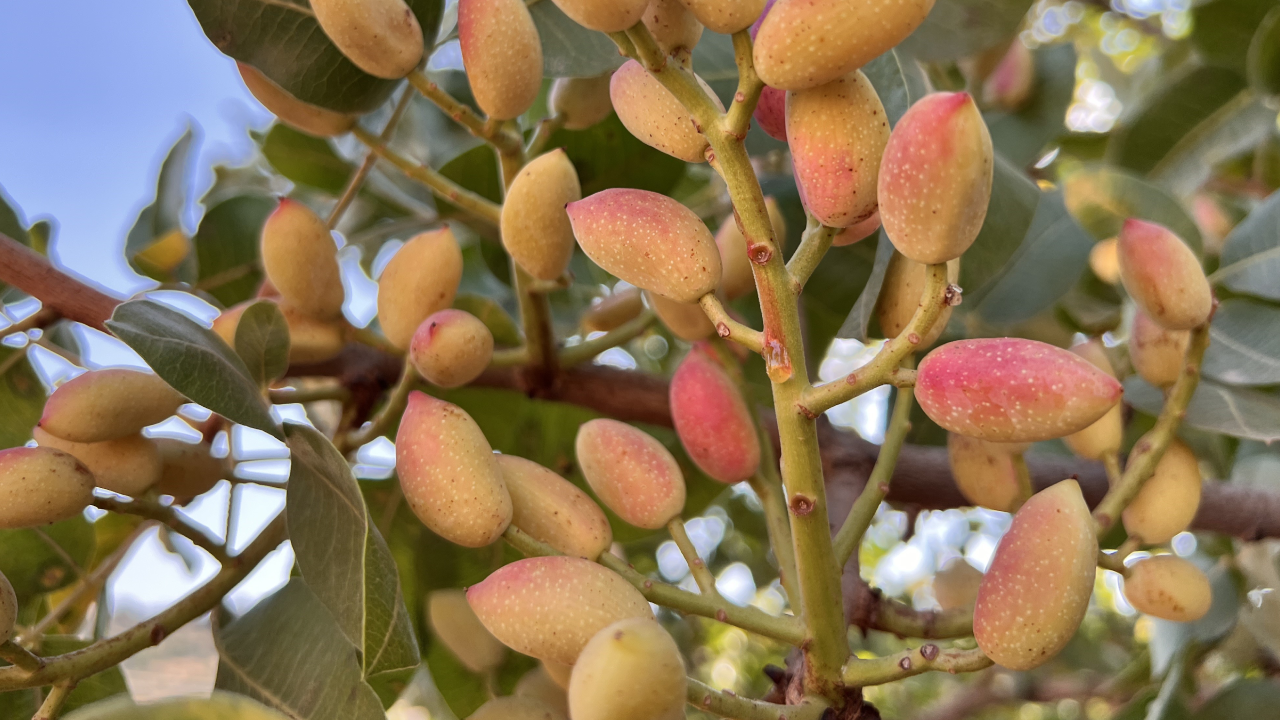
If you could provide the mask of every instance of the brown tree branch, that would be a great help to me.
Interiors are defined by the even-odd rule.
[[[48,259],[0,232],[0,280],[40,300],[45,307],[68,318],[105,332],[105,322],[120,301],[55,267]]]

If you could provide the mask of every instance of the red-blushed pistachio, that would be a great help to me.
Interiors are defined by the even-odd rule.
[[[824,225],[843,228],[865,220],[877,211],[877,182],[881,160],[890,136],[889,123],[882,104],[871,82],[858,70],[847,75],[811,89],[789,92],[786,99],[786,124],[787,140],[791,151],[797,186],[804,204]]]
[[[497,460],[511,498],[513,509],[512,525],[538,540],[546,543],[562,553],[593,560],[609,549],[612,542],[612,532],[605,514],[586,493],[554,472],[532,461],[512,455],[498,455]]]
[[[733,214],[725,218],[715,236],[715,240],[721,260],[722,276],[720,288],[727,298],[732,300],[745,295],[755,290],[753,264],[748,255],[748,244]],[[786,243],[786,223],[776,199],[770,196],[765,198],[765,205],[770,219],[775,242],[778,247],[784,247]]]
[[[76,458],[62,451],[46,447],[16,447],[0,451],[0,529],[13,529],[45,525],[79,515],[90,504],[95,484],[91,472]]]
[[[692,461],[707,475],[720,482],[732,484],[750,478],[759,468],[761,451],[758,434],[749,408],[739,388],[708,346],[699,343],[686,355],[672,376],[669,392],[672,420],[682,444]]]
[[[921,306],[926,284],[926,266],[911,260],[895,251],[890,259],[876,307],[876,315],[883,334],[887,338],[897,337],[906,329],[917,309]],[[922,336],[919,347],[929,347],[941,336],[952,314],[952,306],[944,304],[940,314],[928,332]],[[959,276],[959,259],[947,262],[948,282],[957,283]]]
[[[766,14],[757,32],[754,47],[754,65],[760,77],[767,85],[786,90],[799,90],[822,85],[861,67],[901,42],[923,21],[934,4],[933,0],[867,0],[860,2],[845,0],[779,0]]]
[[[331,137],[346,133],[356,123],[357,115],[333,111],[301,101],[252,66],[238,62],[237,67],[243,81],[250,93],[269,111],[285,124],[309,134],[321,137]]]
[[[948,455],[951,471],[957,487],[966,500],[974,505],[1002,512],[1011,512],[1019,496],[1019,483],[1012,456],[1014,452],[1020,451],[1020,446],[987,441],[963,436],[953,432],[948,434]]]
[[[1115,237],[1097,242],[1092,248],[1089,257],[1089,264],[1092,271],[1099,279],[1108,284],[1115,285],[1120,283],[1120,274],[1118,254],[1118,241]]]
[[[1202,478],[1198,462],[1192,450],[1181,441],[1174,439],[1160,459],[1151,477],[1145,482],[1137,495],[1123,511],[1123,521],[1128,535],[1141,539],[1146,544],[1165,544],[1179,533],[1188,529],[1197,512],[1201,498]]]
[[[1201,618],[1208,612],[1212,602],[1212,592],[1208,579],[1198,567],[1189,561],[1173,555],[1158,555],[1138,561],[1130,567],[1124,581],[1123,591],[1126,599],[1134,608],[1143,613],[1174,622],[1192,622]]]
[[[542,280],[555,280],[565,272],[573,254],[574,234],[564,206],[583,198],[576,170],[563,149],[558,148],[536,158],[522,168],[511,183],[502,208],[500,226],[503,245],[516,263],[532,276]]]
[[[580,426],[575,443],[576,460],[588,483],[602,502],[626,522],[641,528],[658,529],[680,514],[685,502],[686,492],[683,474],[671,453],[653,437],[626,423],[604,418],[589,421]]]
[[[1169,330],[1161,326],[1139,308],[1135,313],[1129,340],[1129,356],[1135,370],[1147,382],[1161,388],[1173,385],[1186,365],[1185,357],[1190,341],[1190,330]]]
[[[1213,296],[1208,281],[1194,252],[1173,232],[1158,224],[1131,218],[1126,220],[1118,237],[1118,258],[1121,277],[1125,289],[1137,304],[1159,325],[1169,330],[1189,330],[1207,321],[1213,309]]]
[[[52,448],[70,454],[86,466],[92,474],[98,487],[126,496],[140,496],[158,482],[162,473],[163,460],[158,448],[152,440],[136,432],[126,436],[105,441],[89,443],[76,443],[53,436],[37,426],[33,431],[33,437],[39,446]]]
[[[1076,481],[1066,479],[1031,497],[1017,512],[1007,533],[1000,541],[978,590],[973,619],[974,636],[983,652],[996,663],[1011,670],[1027,670],[1043,664],[1056,655],[1070,640],[1085,615],[1094,584],[1098,547],[1091,515]]]
[[[568,205],[567,210],[577,241],[587,255],[604,270],[631,284],[681,302],[692,303],[716,288],[722,278],[719,254],[712,235],[697,215],[674,199],[652,192],[633,189],[617,188],[603,191]]]
[[[1122,388],[1115,379],[1068,351],[1044,343],[1018,338],[987,338],[950,342],[935,349],[921,361],[917,375],[916,398],[927,415],[945,429],[963,435],[998,442],[1032,442],[1060,437],[1081,430],[1097,420],[1120,399]]]
[[[566,717],[553,707],[541,701],[526,697],[504,696],[494,698],[486,702],[467,718],[467,720],[566,720]]]
[[[866,219],[842,229],[833,240],[833,246],[838,247],[850,245],[869,237],[881,228],[881,223],[878,210]]]
[[[592,126],[608,117],[613,111],[610,90],[611,73],[595,77],[585,78],[559,78],[552,84],[548,101],[552,113],[564,119],[564,128],[571,130],[581,130]]]
[[[594,303],[583,315],[581,319],[582,328],[588,332],[606,332],[614,329],[639,316],[644,308],[641,289],[633,287],[624,287]]]
[[[624,31],[640,21],[649,0],[554,0],[555,4],[567,15],[578,24],[589,29],[607,33]]]
[[[346,342],[346,328],[342,319],[324,320],[306,315],[288,304],[277,303],[288,327],[290,339],[289,360],[290,364],[306,364],[322,362],[331,359],[340,353]],[[214,319],[212,328],[229,347],[235,348],[235,336],[239,321],[245,309],[259,300],[255,299],[243,302],[223,311]]]
[[[992,188],[994,161],[992,142],[984,121],[968,92],[929,94],[911,106],[892,131],[881,165],[878,188],[881,222],[898,252],[926,265],[959,257],[974,242],[986,216]]]
[[[765,0],[680,0],[702,24],[714,32],[729,35],[748,28],[760,17],[766,6]]]
[[[651,292],[645,292],[644,296],[647,302],[664,326],[676,337],[689,342],[696,342],[710,337],[715,331],[714,325],[697,303],[681,303]]]
[[[211,446],[207,442],[191,443],[172,438],[154,438],[153,441],[159,450],[163,464],[161,475],[155,486],[157,492],[174,497],[177,502],[183,503],[212,489],[218,481],[232,476],[226,460],[211,455]]]
[[[1030,49],[1019,39],[1015,39],[1004,56],[983,83],[983,99],[985,103],[1006,111],[1014,111],[1021,107],[1029,97],[1035,78],[1035,59]]]
[[[652,611],[641,593],[617,574],[591,561],[570,556],[552,556],[523,559],[500,568],[483,581],[467,590],[467,599],[486,628],[503,643],[516,651],[541,659],[571,665],[591,638],[604,627],[626,618],[653,618]]]
[[[512,519],[512,504],[496,459],[487,440],[474,420],[461,408],[415,390],[410,396],[396,438],[397,471],[403,493],[411,509],[426,526],[449,541],[468,547],[482,547],[499,538]]]
[[[687,685],[684,663],[678,645],[654,618],[639,617],[620,620],[597,632],[583,649],[574,667],[568,691],[571,717],[575,720],[668,720],[683,716]]]
[[[323,320],[332,320],[340,317],[344,296],[340,270],[336,257],[337,247],[326,224],[305,204],[289,198],[282,198],[277,208],[267,219],[261,231],[260,253],[265,274],[285,304],[289,304],[303,314]]]
[[[683,64],[686,68],[690,67],[692,50],[697,44],[703,32],[703,26],[680,0],[650,0],[642,19],[645,26],[650,32],[664,54],[673,57]]]
[[[1123,439],[1123,414],[1121,403],[1116,403],[1101,418],[1082,430],[1064,437],[1064,441],[1078,456],[1099,461],[1105,454],[1118,453]],[[1101,342],[1095,339],[1073,346],[1069,351],[1088,361],[1100,370],[1115,378],[1115,372]]]
[[[515,696],[535,700],[553,708],[564,717],[569,717],[568,700],[566,690],[557,683],[550,675],[544,665],[539,665],[523,675],[517,683],[513,692]]]
[[[378,319],[385,336],[396,348],[407,349],[415,332],[427,317],[452,305],[461,279],[463,262],[460,249],[451,230],[446,227],[422,233],[412,238],[391,258],[378,279]]]
[[[753,113],[753,117],[765,133],[775,139],[783,142],[787,142],[786,125],[786,91],[766,86],[762,90],[756,107]]]
[[[83,443],[106,441],[139,432],[144,427],[158,423],[173,415],[187,400],[157,375],[147,372],[121,368],[110,368],[86,372],[60,385],[46,401],[39,426],[49,434],[68,441]]]
[[[984,574],[963,559],[957,557],[952,559],[935,574],[932,585],[935,597],[943,610],[948,610],[973,606]]]
[[[481,320],[464,311],[450,308],[435,313],[424,320],[414,335],[409,348],[409,360],[424,379],[440,387],[452,388],[468,384],[480,375],[488,366],[493,354],[494,340],[490,331]]]
[[[490,118],[504,120],[516,118],[530,108],[541,90],[543,67],[542,47],[537,29],[523,0],[459,0],[457,11],[457,30],[466,75],[476,102]]]
[[[613,73],[610,83],[610,96],[613,107],[629,132],[644,143],[667,154],[688,162],[703,162],[708,143],[689,113],[673,94],[635,60],[630,60]],[[698,77],[698,82],[723,112],[723,107],[707,85]]]
[[[346,57],[362,70],[377,77],[395,79],[403,78],[420,63],[424,50],[424,38],[419,22],[404,0],[311,0],[310,7],[322,30]]]
[[[485,673],[501,665],[507,654],[507,648],[486,629],[469,604],[464,590],[451,588],[430,592],[427,604],[427,619],[433,635],[472,673]]]
[[[13,637],[18,610],[18,603],[16,594],[11,584],[4,574],[0,572],[0,645],[6,642]]]

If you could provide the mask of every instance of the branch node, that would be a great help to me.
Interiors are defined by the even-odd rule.
[[[813,512],[815,505],[814,500],[803,494],[798,493],[791,498],[790,503],[790,507],[793,514],[803,517],[808,515]]]

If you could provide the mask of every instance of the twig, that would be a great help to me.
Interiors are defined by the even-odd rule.
[[[44,665],[44,660],[12,640],[0,644],[0,657],[22,672],[33,673],[41,669]]]
[[[454,98],[430,80],[419,70],[414,70],[407,77],[408,81],[426,98],[437,105],[448,116],[463,126],[476,137],[486,141],[501,152],[507,153],[518,152],[523,149],[520,137],[503,129],[500,123],[482,118],[469,107]]]
[[[539,122],[526,148],[525,155],[531,158],[538,156],[543,152],[552,135],[564,126],[565,118],[561,116],[547,117]]]
[[[111,297],[53,266],[48,259],[0,232],[0,280],[40,300],[44,307],[66,318],[106,332],[105,323],[120,300]]]
[[[739,78],[738,86],[724,121],[725,133],[740,139],[745,139],[750,126],[750,121],[764,86],[754,68],[752,42],[749,29],[745,29],[733,34],[732,39]]]
[[[641,335],[651,326],[656,317],[651,310],[644,310],[636,317],[596,338],[586,340],[576,345],[564,348],[559,352],[559,367],[566,368],[590,360],[606,350],[620,346]]]
[[[348,434],[339,445],[339,450],[345,453],[348,450],[361,447],[380,436],[393,424],[399,420],[407,404],[409,395],[418,380],[418,375],[411,362],[404,362],[400,379],[389,395],[384,405],[375,417],[364,427]]]
[[[178,514],[174,508],[151,500],[138,498],[126,501],[111,497],[96,497],[92,500],[94,506],[104,510],[121,514],[128,514],[159,522],[186,538],[207,552],[224,567],[230,560],[226,547]]]
[[[699,300],[699,304],[704,312],[714,325],[718,336],[732,341],[758,354],[763,353],[764,343],[764,335],[759,331],[742,324],[730,316],[718,297],[713,293],[708,293]]]
[[[75,680],[68,680],[54,685],[37,712],[32,716],[32,720],[56,720],[60,714],[61,710],[70,694],[77,684]]]
[[[668,524],[668,529],[673,540],[682,554],[701,592],[705,596],[719,597],[714,577],[694,546],[687,533],[682,519],[676,516]]]
[[[361,164],[349,179],[346,186],[333,207],[327,219],[327,226],[331,229],[335,228],[359,192],[377,160],[377,154],[371,150],[365,157]],[[410,103],[414,93],[405,88],[379,138],[384,144],[389,141]]]
[[[804,287],[831,246],[840,229],[821,225],[814,228],[806,230],[797,249],[786,265],[795,287],[795,292],[799,293]]]
[[[809,701],[796,705],[780,705],[741,697],[733,693],[717,691],[705,684],[693,679],[689,679],[687,693],[688,704],[705,712],[724,717],[740,720],[820,720],[828,708],[823,705]]]
[[[932,643],[927,643],[917,648],[903,651],[893,655],[866,660],[857,658],[851,659],[844,672],[844,679],[847,684],[858,687],[884,684],[930,671],[943,671],[951,673],[974,672],[991,667],[994,663],[978,649],[965,650],[943,649]]]

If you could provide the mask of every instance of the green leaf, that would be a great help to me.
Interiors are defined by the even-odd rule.
[[[300,578],[294,577],[281,589],[226,626],[215,625],[214,640],[220,657],[215,688],[248,696],[297,720],[383,720],[385,716],[378,696],[362,679],[356,648],[349,642],[325,606]]]
[[[1072,100],[1075,86],[1076,53],[1071,43],[1042,47],[1034,52],[1035,78],[1031,93],[1026,102],[1014,112],[988,112],[985,117],[995,149],[1016,166],[1025,167],[1041,156],[1046,145],[1065,132],[1065,113]]]
[[[1174,232],[1199,254],[1203,245],[1200,233],[1195,223],[1176,199],[1160,188],[1122,170],[1098,165],[1094,165],[1070,174],[1062,184],[1067,209],[1085,229],[1099,241],[1118,236],[1125,219],[1135,217],[1164,225]]]
[[[518,346],[520,342],[520,332],[513,319],[502,309],[501,305],[488,297],[464,292],[455,298],[453,307],[468,312],[483,322],[493,336],[496,346]]]
[[[1204,359],[1203,374],[1227,384],[1252,386],[1280,384],[1280,335],[1275,332],[1280,325],[1280,307],[1245,299],[1230,299],[1223,302],[1215,312],[1210,329],[1211,342]]]
[[[290,537],[303,578],[318,600],[331,612],[341,632],[361,651],[362,674],[389,706],[420,661],[418,648],[405,604],[395,562],[383,538],[372,523],[358,485],[343,455],[317,431],[305,425],[285,424],[285,436],[292,455],[287,497]]]
[[[2,186],[0,186],[0,234],[3,234],[24,245],[30,246],[31,244],[27,228],[20,209],[7,194]]]
[[[551,136],[548,147],[562,147],[576,168],[584,197],[606,189],[620,187],[641,189],[667,194],[685,174],[686,164],[680,160],[650,147],[631,134],[616,115],[611,116],[589,128],[579,131],[560,130]],[[492,165],[492,152],[489,156]]]
[[[496,203],[500,203],[502,198],[502,186],[497,161],[491,148],[482,144],[466,151],[444,165],[440,170],[442,175],[464,187]],[[459,213],[454,206],[441,198],[437,198],[436,202],[442,216]]]
[[[316,137],[294,129],[281,123],[275,123],[267,134],[262,145],[262,152],[270,164],[281,174],[298,184],[316,188],[332,194],[340,194],[354,171],[349,162],[337,155],[328,139]]]
[[[1220,284],[1235,292],[1248,294],[1267,299],[1280,301],[1280,191],[1273,194],[1245,218],[1226,239],[1221,255],[1219,268],[1210,279],[1216,284]]]
[[[1280,440],[1280,397],[1255,390],[1223,385],[1208,379],[1202,379],[1189,405],[1183,423],[1191,427],[1241,438],[1269,442]],[[1128,404],[1151,415],[1157,415],[1163,405],[1163,393],[1135,375],[1124,381],[1124,398]]]
[[[289,328],[277,304],[269,301],[259,301],[247,307],[241,315],[236,327],[235,340],[235,350],[246,366],[250,377],[261,387],[282,376],[287,369],[290,345]]]
[[[158,265],[147,257],[139,257],[144,251],[163,242],[174,242],[169,236],[174,233],[181,233],[181,219],[189,194],[188,179],[194,134],[193,129],[189,126],[168,152],[160,168],[154,200],[140,212],[128,234],[125,245],[125,257],[133,268],[141,274],[163,281],[175,278],[189,279],[194,273],[188,252],[173,259],[166,259],[165,265]],[[180,235],[177,239],[178,253],[187,245]]]
[[[886,234],[881,230],[878,234],[877,248],[871,273],[859,297],[836,336],[840,338],[850,338],[866,343],[870,324],[882,288],[885,275],[894,249]]]
[[[1274,6],[1274,0],[1214,0],[1194,6],[1192,14],[1194,31],[1190,38],[1192,43],[1208,63],[1225,67],[1242,74],[1245,70],[1251,40],[1267,14]]]
[[[95,542],[93,526],[80,515],[50,525],[34,528],[0,530],[0,572],[11,582],[21,607],[38,596],[67,586],[78,578],[93,557]]]
[[[977,289],[964,300],[974,303],[977,313],[989,322],[998,325],[1012,325],[1029,319],[1052,306],[1074,286],[1087,265],[1093,240],[1066,210],[1061,192],[1040,193],[1039,201],[1029,230],[1013,256],[985,286]]]
[[[1241,599],[1233,572],[1220,563],[1215,565],[1211,559],[1202,555],[1191,558],[1207,574],[1213,595],[1210,610],[1201,618],[1193,622],[1181,623],[1151,617],[1152,627],[1149,645],[1152,661],[1152,677],[1161,677],[1165,675],[1175,657],[1191,643],[1210,644],[1224,638],[1235,626]]]
[[[1155,703],[1159,686],[1150,686],[1138,692],[1116,714],[1112,716],[1110,720],[1148,720],[1148,708]],[[1157,720],[1190,720],[1190,714],[1180,698],[1174,698],[1172,701],[1161,706],[1164,716]]]
[[[484,677],[467,669],[461,662],[443,643],[433,638],[424,660],[442,697],[457,717],[466,718],[471,715],[490,698],[490,692],[486,685]]]
[[[1280,94],[1280,6],[1267,13],[1254,35],[1249,47],[1247,58],[1247,77],[1252,88],[1259,94],[1275,96]]]
[[[254,296],[264,276],[258,261],[260,231],[266,219],[276,206],[274,199],[257,195],[243,195],[222,201],[207,211],[201,221],[194,239],[195,249],[198,262],[198,284],[225,306],[231,306]]]
[[[1201,706],[1194,716],[1194,720],[1238,720],[1246,718],[1263,718],[1274,714],[1280,703],[1280,685],[1273,681],[1256,679],[1238,679],[1221,690]]]
[[[1204,66],[1195,68],[1170,81],[1146,99],[1143,105],[1126,118],[1112,136],[1107,155],[1110,162],[1142,174],[1153,172],[1189,134],[1207,132],[1198,127],[1203,123],[1216,123],[1215,114],[1234,101],[1246,88],[1245,80],[1240,73],[1222,67]]]
[[[569,18],[552,2],[538,2],[529,8],[541,39],[545,77],[593,77],[610,72],[623,64],[624,59],[619,53],[617,47],[605,34],[586,29]]]
[[[884,107],[891,125],[895,125],[909,107],[930,91],[929,81],[919,63],[910,55],[895,49],[887,52],[870,62],[861,70],[872,83]]]
[[[107,323],[108,329],[141,356],[160,377],[189,399],[235,422],[261,430],[277,437],[281,435],[244,363],[213,331],[198,324],[181,313],[149,300],[134,300],[119,305]]]
[[[923,23],[898,46],[904,51],[927,61],[956,60],[982,51],[1012,37],[1032,4],[1031,0],[938,0]]]
[[[224,692],[215,691],[210,698],[171,698],[138,706],[130,698],[120,698],[87,707],[67,716],[64,720],[287,720],[287,716],[280,714],[245,696]]]
[[[960,285],[967,292],[977,292],[987,283],[996,279],[1002,269],[1017,252],[1032,225],[1041,193],[1035,184],[1023,173],[1000,155],[996,155],[991,198],[984,223],[974,243],[961,258]]]
[[[32,437],[32,429],[40,419],[47,396],[26,354],[27,348],[17,349],[0,344],[0,391],[0,407],[5,408],[0,414],[0,450],[24,445]],[[0,330],[0,337],[5,333]]]

